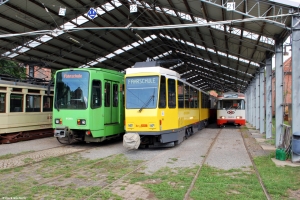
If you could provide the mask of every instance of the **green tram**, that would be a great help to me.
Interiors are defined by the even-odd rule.
[[[56,137],[59,142],[69,144],[75,141],[98,142],[122,136],[124,132],[124,94],[123,90],[124,84],[124,74],[116,71],[97,68],[81,69],[66,69],[57,71],[55,77],[54,103],[52,127],[54,128],[54,137]]]

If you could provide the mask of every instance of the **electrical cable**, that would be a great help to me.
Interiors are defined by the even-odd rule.
[[[41,0],[38,1],[43,5],[43,6],[45,10],[54,22],[58,29],[60,29],[60,28],[54,19],[49,12],[49,11],[45,5],[45,4],[41,2]]]

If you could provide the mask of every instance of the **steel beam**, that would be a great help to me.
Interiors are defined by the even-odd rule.
[[[292,129],[293,133],[298,132],[300,131],[300,125],[299,121],[300,117],[300,69],[299,71],[300,62],[300,16],[296,15],[292,17],[292,42],[291,40],[292,46]]]
[[[257,126],[255,126],[257,130],[258,130],[260,126],[259,115],[260,103],[259,99],[260,101],[259,95],[260,97],[259,90],[260,92],[259,85],[259,73],[256,74],[255,89],[256,93],[255,94],[255,120],[256,121],[255,124]]]
[[[272,138],[272,56],[268,51],[266,54],[266,138]]]
[[[283,41],[281,40],[276,40],[275,43],[275,119],[276,123],[275,124],[276,136],[275,140],[276,140],[275,146],[277,147],[281,144],[279,144],[283,128]]]
[[[259,86],[260,90],[260,99],[259,97],[260,103],[259,109],[260,113],[259,115],[260,117],[260,132],[261,134],[265,132],[265,103],[264,99],[265,95],[265,67],[262,67],[261,65],[260,72],[260,82]]]

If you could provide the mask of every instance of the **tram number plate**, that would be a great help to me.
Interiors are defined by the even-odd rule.
[[[228,116],[228,118],[234,118],[234,116]]]

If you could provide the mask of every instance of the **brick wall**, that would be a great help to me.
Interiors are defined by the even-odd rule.
[[[39,66],[35,66],[34,69],[34,78],[44,79],[48,81],[49,80],[51,80],[51,69],[38,67]],[[27,66],[26,69],[26,74],[30,75],[29,74],[29,66]]]

